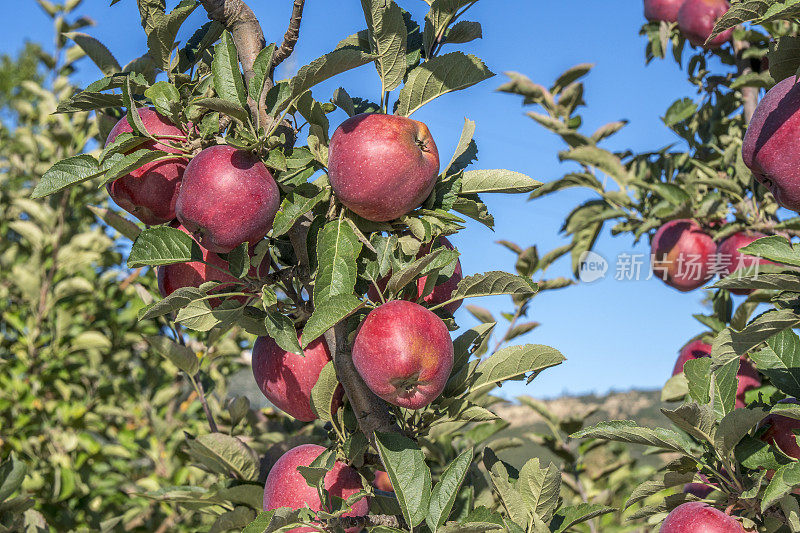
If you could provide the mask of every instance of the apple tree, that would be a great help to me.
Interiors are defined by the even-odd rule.
[[[585,105],[582,78],[590,72],[591,65],[579,65],[562,74],[548,89],[515,72],[501,90],[523,96],[526,104],[540,107],[529,116],[564,140],[566,148],[558,157],[575,166],[566,175],[531,192],[532,199],[571,187],[587,187],[596,197],[576,207],[565,220],[575,275],[605,226],[615,235],[629,235],[634,242],[650,238],[652,274],[673,288],[686,292],[709,285],[717,274],[721,277],[708,291],[709,312],[694,315],[708,331],[687,342],[663,391],[663,399],[681,403],[674,409],[663,410],[675,429],[652,429],[627,421],[604,422],[576,432],[573,437],[643,445],[670,458],[655,478],[632,491],[624,508],[635,507],[627,519],[644,521],[669,533],[693,530],[691,524],[702,524],[720,531],[796,531],[800,526],[797,430],[800,426],[797,406],[800,339],[794,331],[799,322],[795,296],[799,253],[793,242],[800,227],[794,196],[798,180],[792,169],[798,148],[793,128],[796,121],[797,9],[782,2],[738,2],[730,6],[723,0],[645,1],[645,13],[650,20],[642,29],[648,62],[671,54],[697,88],[698,97],[677,99],[666,111],[662,120],[682,141],[681,145],[642,153],[603,149],[603,142],[626,125],[624,121],[612,122],[592,133],[582,131],[579,109]],[[759,103],[759,89],[769,90]]]
[[[99,212],[106,223],[133,241],[125,261],[149,280],[157,274],[159,297],[140,290],[139,323],[159,331],[145,337],[150,353],[162,355],[172,378],[189,387],[207,426],[185,425],[185,454],[210,476],[210,481],[190,480],[140,493],[163,506],[176,506],[175,527],[186,515],[214,531],[537,531],[566,531],[613,509],[600,503],[561,504],[559,469],[532,458],[519,471],[496,456],[502,445],[486,442],[506,425],[492,412],[493,390],[508,380],[529,380],[565,359],[555,348],[533,344],[486,347],[491,321],[451,336],[458,327],[451,314],[467,298],[510,294],[518,310],[503,340],[511,340],[533,329],[518,321],[537,292],[566,286],[565,280],[536,284],[533,275],[567,250],[533,260],[515,274],[499,271],[465,275],[447,238],[465,227],[467,219],[492,227],[493,219],[480,195],[534,192],[541,183],[515,171],[476,168],[475,122],[466,119],[455,153],[442,159],[426,125],[409,117],[442,95],[483,82],[494,75],[481,59],[458,49],[482,35],[480,23],[464,19],[476,0],[432,0],[422,9],[384,0],[362,0],[365,27],[284,80],[275,79],[275,68],[290,55],[300,35],[304,1],[295,0],[287,30],[280,43],[269,44],[253,11],[241,0],[182,0],[169,11],[163,0],[137,1],[148,49],[123,67],[106,47],[89,35],[72,31],[63,34],[98,65],[104,77],[60,99],[55,117],[93,114],[100,146],[77,145],[44,173],[30,196],[39,199],[105,185],[111,198],[138,223],[112,209]],[[225,400],[227,369],[239,355],[219,347],[235,343],[243,353],[255,336],[251,364],[259,386],[274,405],[291,416],[253,411],[245,398]],[[358,67],[376,69],[375,85],[358,91],[340,88],[318,100],[316,85]],[[211,20],[198,29],[181,28],[188,15],[201,8]],[[82,210],[87,202],[70,197],[69,210]]]

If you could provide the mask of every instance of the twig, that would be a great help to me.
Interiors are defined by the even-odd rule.
[[[210,428],[211,432],[216,433],[218,432],[218,427],[208,405],[207,401],[202,384],[202,383],[196,380],[194,376],[189,376],[190,379],[199,398],[205,414],[209,423]]]
[[[334,523],[346,529],[383,526],[398,529],[407,527],[397,516],[391,515],[367,515],[361,516],[339,517],[327,522]]]
[[[291,55],[298,40],[303,11],[305,0],[294,0],[293,8],[290,20],[289,25],[284,35],[283,40],[280,46],[273,55],[270,73],[270,79],[276,67]]]

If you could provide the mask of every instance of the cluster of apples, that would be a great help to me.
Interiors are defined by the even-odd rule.
[[[188,135],[151,108],[138,111],[144,127],[156,140],[148,140],[143,146],[177,155],[173,158],[149,163],[108,184],[108,192],[118,205],[149,225],[169,224],[193,236],[200,245],[204,261],[169,265],[158,268],[159,289],[164,298],[180,287],[199,286],[207,281],[234,282],[236,278],[224,272],[229,267],[221,255],[246,242],[253,246],[268,234],[280,204],[280,189],[266,166],[256,155],[224,144],[204,148],[187,163],[178,146]],[[378,222],[392,221],[419,207],[432,192],[439,172],[439,152],[427,127],[421,122],[393,115],[363,114],[346,119],[332,135],[329,151],[329,179],[334,196],[351,211],[368,220]],[[426,276],[419,279],[413,300],[391,300],[373,309],[361,325],[352,347],[352,362],[368,387],[379,397],[402,408],[417,409],[427,406],[441,394],[454,364],[453,344],[444,321],[415,300],[434,305],[446,302],[462,276],[459,262],[453,274],[425,295]],[[332,354],[323,338],[314,339],[300,355],[282,349],[271,337],[257,337],[252,351],[252,369],[258,386],[275,407],[304,422],[318,418],[310,404],[311,391]],[[322,509],[317,490],[307,485],[296,467],[309,465],[324,449],[317,445],[303,445],[290,450],[276,462],[266,479],[263,505],[265,510],[282,507]],[[360,477],[352,467],[338,461],[323,482],[332,495],[346,498],[361,489]],[[133,128],[124,118],[111,131],[106,145]],[[367,501],[355,502],[350,516],[366,515]],[[388,279],[384,280],[368,294],[376,302]],[[343,393],[340,387],[334,398],[334,412],[341,408]],[[461,302],[444,305],[444,310],[452,314]],[[440,237],[436,244],[453,250],[446,238]],[[433,242],[422,247],[420,255],[430,253]],[[384,472],[380,488],[391,489]]]
[[[651,264],[653,273],[668,285],[685,293],[703,286],[717,274],[724,278],[738,269],[770,262],[764,259],[741,253],[739,249],[766,235],[756,232],[745,231],[736,233],[726,238],[717,245],[712,238],[694,219],[677,219],[668,222],[660,227],[651,241]],[[734,294],[746,294],[750,291],[733,289]]]
[[[679,29],[692,45],[712,49],[718,48],[731,39],[732,29],[726,30],[707,43],[705,42],[710,36],[716,21],[724,15],[730,7],[728,0],[644,0],[644,15],[651,22],[661,21],[671,23],[677,22]]]

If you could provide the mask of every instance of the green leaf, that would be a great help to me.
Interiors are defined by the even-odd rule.
[[[683,99],[675,101],[668,109],[662,120],[668,127],[672,127],[690,118],[695,115],[698,106],[689,98],[683,98]]]
[[[529,192],[543,184],[521,173],[505,170],[474,170],[464,172],[462,176],[462,183],[461,192],[465,194],[474,193],[490,192],[495,193],[520,193]]]
[[[54,164],[42,177],[36,185],[31,195],[32,199],[41,198],[64,189],[70,186],[99,176],[103,171],[95,158],[87,154],[83,154],[65,159]]]
[[[164,116],[169,117],[176,123],[180,116],[181,99],[180,94],[176,86],[171,83],[164,81],[159,81],[144,91],[145,96],[150,99],[157,112]]]
[[[285,95],[282,94],[274,110],[275,113],[279,113],[289,107],[293,101],[313,86],[341,73],[363,65],[376,59],[374,55],[365,53],[361,50],[347,47],[337,49],[313,61],[309,64],[300,68],[296,76],[291,79]]]
[[[470,120],[465,117],[460,138],[453,155],[450,161],[441,176],[448,176],[465,169],[468,165],[476,160],[478,150],[477,145],[473,139],[476,127],[475,122]]]
[[[710,358],[704,357],[693,360],[686,361],[683,370],[688,383],[688,390],[690,397],[700,404],[710,403],[711,399],[711,380],[712,376],[711,367],[712,362]]]
[[[0,464],[0,503],[4,502],[14,493],[20,489],[27,472],[27,466],[22,462],[17,459],[15,454],[11,452],[8,458]]]
[[[73,40],[100,69],[104,74],[108,75],[122,71],[120,65],[108,49],[95,38],[84,33],[76,32],[65,32],[63,35]]]
[[[630,176],[618,157],[609,151],[593,146],[589,145],[574,148],[568,151],[559,152],[559,160],[563,161],[568,160],[577,162],[597,169],[611,178],[623,189],[630,180]]]
[[[96,92],[86,90],[75,94],[58,103],[55,113],[70,113],[82,111],[88,111],[107,108],[117,108],[123,106],[123,100],[121,95]]]
[[[800,266],[800,248],[788,241],[785,237],[774,235],[775,236],[764,237],[757,240],[740,249],[742,253],[760,258],[764,258],[777,263],[781,263],[793,266]]]
[[[382,94],[394,90],[402,83],[406,70],[406,27],[400,7],[393,0],[361,0],[362,6],[367,24],[371,50],[377,57],[375,65],[382,82]]]
[[[557,350],[548,346],[531,344],[527,345],[510,346],[500,349],[478,365],[475,369],[474,374],[475,378],[470,388],[470,395],[483,394],[496,385],[505,381],[522,379],[526,375],[530,373],[536,374],[547,368],[558,365],[565,360],[564,356]]]
[[[144,149],[140,149],[128,154],[115,153],[106,159],[103,166],[106,170],[101,186],[124,176],[146,164],[161,159],[175,159],[174,156],[170,155],[165,152],[151,149]]]
[[[388,474],[405,519],[408,524],[413,527],[421,523],[427,516],[431,498],[431,473],[425,462],[424,454],[417,444],[408,438],[398,434],[376,432],[375,437],[377,449]]]
[[[283,198],[279,210],[275,216],[272,229],[272,233],[273,237],[278,237],[286,233],[294,224],[299,218],[319,204],[327,201],[330,197],[330,188],[325,188],[321,189],[315,185],[310,183],[305,183],[295,188]]]
[[[191,101],[191,104],[227,115],[243,124],[246,123],[249,117],[249,113],[246,108],[235,102],[213,97],[209,97],[205,98],[200,98]]]
[[[206,291],[195,287],[181,287],[176,290],[165,298],[142,310],[139,317],[140,320],[152,319],[175,311],[187,305],[191,302],[202,298],[207,295]]]
[[[255,102],[259,102],[264,86],[264,84],[269,75],[269,71],[271,67],[272,59],[276,47],[275,43],[271,43],[259,52],[255,60],[253,67],[253,76],[248,85],[248,93],[250,98]]]
[[[762,495],[761,508],[762,512],[771,506],[791,491],[800,484],[800,462],[793,462],[777,469],[772,479]]]
[[[341,217],[326,224],[320,231],[317,238],[317,260],[318,268],[315,280],[313,295],[315,303],[331,299],[339,295],[352,295],[357,279],[357,259],[361,251],[362,244],[352,227],[344,218]]]
[[[303,332],[303,349],[312,341],[322,335],[329,329],[353,313],[364,305],[360,299],[351,294],[341,294],[315,304],[315,309],[305,326]]]
[[[398,95],[398,101],[396,113],[402,116],[410,116],[421,107],[439,96],[454,91],[464,89],[490,78],[494,75],[479,58],[459,52],[454,52],[431,58],[412,70],[408,75],[408,79]]]
[[[768,346],[761,350],[751,353],[751,357],[755,363],[757,369],[769,378],[773,385],[783,392],[793,397],[800,397],[800,339],[796,333],[790,329],[785,329],[766,341]]]
[[[431,531],[435,531],[445,523],[449,517],[461,486],[474,457],[474,452],[472,448],[468,448],[459,454],[447,467],[442,474],[438,483],[433,487],[430,498],[430,503],[426,521]]]
[[[533,296],[538,290],[537,284],[528,278],[500,271],[493,271],[482,274],[464,277],[457,285],[449,300],[430,308],[434,309],[444,306],[451,302],[460,300],[465,298],[498,295],[510,295],[520,298],[527,298]]]
[[[145,339],[159,354],[168,359],[177,367],[192,377],[196,374],[200,366],[200,361],[195,353],[189,347],[178,344],[165,336],[146,336]]]
[[[638,426],[635,421],[605,421],[579,431],[573,434],[572,437],[582,439],[591,438],[651,446],[687,455],[691,455],[682,442],[678,434],[671,430],[660,428],[653,429]]]
[[[235,277],[241,279],[248,275],[251,267],[250,262],[249,247],[249,243],[245,242],[235,248],[225,256],[228,263],[230,272]]]
[[[502,461],[498,459],[494,451],[490,447],[485,447],[483,454],[483,462],[486,469],[489,473],[492,486],[499,496],[502,504],[505,509],[508,516],[516,523],[528,524],[532,510],[511,482],[506,464]]]
[[[534,514],[544,522],[549,522],[558,504],[561,481],[561,474],[557,467],[552,463],[546,468],[541,468],[539,458],[532,458],[525,463],[519,473],[519,477],[515,484],[515,487]]]
[[[148,228],[142,231],[134,242],[127,263],[129,268],[135,268],[143,266],[157,266],[183,262],[202,261],[202,252],[198,244],[188,235],[179,229],[166,226],[157,226]]]
[[[150,55],[157,67],[165,71],[170,70],[170,58],[175,45],[177,34],[182,24],[198,5],[194,0],[183,0],[168,14],[154,12],[150,18],[147,42]]]
[[[232,475],[241,480],[252,481],[256,480],[259,472],[259,463],[257,454],[240,439],[223,433],[209,433],[193,438],[187,438],[188,449],[189,453],[194,459],[199,461],[212,472],[224,475]]]
[[[100,155],[99,159],[100,163],[105,163],[109,157],[117,153],[122,154],[129,152],[144,143],[150,141],[150,139],[136,135],[131,132],[123,132],[116,137],[112,142],[106,145]],[[105,164],[103,168],[107,168]]]
[[[215,91],[220,98],[243,107],[247,107],[247,96],[239,65],[236,47],[229,31],[225,31],[220,42],[216,45],[212,65],[212,74]]]
[[[587,521],[598,516],[614,512],[614,508],[598,504],[581,503],[577,505],[564,507],[559,510],[554,517],[551,523],[550,528],[553,533],[563,533],[573,526]]]
[[[266,311],[265,326],[271,338],[283,349],[289,352],[297,354],[303,354],[298,339],[297,330],[291,319],[276,311]],[[317,337],[313,337],[309,340],[313,340]]]
[[[470,42],[476,39],[482,38],[482,27],[479,22],[469,21],[463,20],[465,21],[459,21],[448,30],[444,37],[444,43],[449,44],[460,44]]]
[[[333,414],[332,405],[339,383],[332,360],[323,367],[316,383],[313,387],[311,391],[310,399],[312,411],[323,421],[332,421],[334,416]]]
[[[736,409],[727,414],[720,422],[716,431],[714,441],[714,446],[721,455],[726,456],[731,453],[739,442],[769,414],[768,411],[752,408]]]
[[[234,323],[242,317],[244,306],[236,301],[227,300],[212,308],[208,300],[192,302],[185,307],[179,310],[175,320],[184,326],[195,331],[208,331],[215,327],[219,327],[227,326]]]

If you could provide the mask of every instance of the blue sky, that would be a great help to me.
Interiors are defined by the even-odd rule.
[[[476,122],[479,159],[473,168],[509,168],[546,182],[559,177],[570,168],[558,162],[557,152],[563,148],[561,141],[525,116],[520,98],[494,91],[506,78],[502,72],[515,70],[548,87],[563,70],[584,61],[597,65],[586,81],[584,123],[589,132],[608,122],[626,118],[631,123],[605,146],[610,149],[654,150],[678,141],[659,119],[674,100],[696,94],[673,61],[657,61],[645,67],[644,38],[638,35],[643,19],[641,2],[634,0],[561,0],[553,3],[527,0],[484,0],[473,7],[465,18],[482,22],[484,38],[460,48],[481,57],[497,76],[470,89],[438,98],[413,116],[429,125],[444,161],[449,160],[466,116]],[[508,397],[525,394],[541,397],[636,388],[659,388],[669,376],[679,347],[703,329],[690,315],[702,312],[703,291],[681,294],[657,280],[614,281],[613,266],[606,279],[545,294],[535,300],[528,318],[542,323],[525,341],[550,345],[562,351],[569,361],[554,369],[548,370],[527,386],[516,382],[501,389]],[[559,232],[563,219],[575,205],[591,197],[586,193],[575,189],[529,203],[521,196],[488,196],[484,198],[497,222],[494,233],[472,221],[466,230],[450,240],[461,250],[464,274],[513,268],[514,255],[493,241],[506,238],[523,246],[537,244],[541,254],[568,242]],[[278,77],[285,76],[332,48],[342,38],[365,27],[360,1],[308,1],[299,43],[293,56],[280,67]],[[83,30],[103,41],[123,65],[146,50],[135,0],[123,0],[112,8],[107,0],[85,0],[78,12],[94,19],[97,26]],[[51,21],[32,0],[18,2],[0,38],[0,52],[17,52],[26,40],[52,43]],[[375,70],[368,65],[314,89],[317,100],[327,100],[337,86],[344,86],[351,95],[378,99],[380,88]],[[268,41],[281,40],[292,2],[258,1],[250,2],[263,25]],[[634,248],[631,236],[612,238],[606,230],[595,249],[609,259],[621,253],[649,253],[643,242]],[[512,309],[507,297],[497,297],[474,302],[496,313]],[[421,21],[428,5],[421,0],[398,0]],[[83,59],[80,80],[90,82],[101,76],[92,64]],[[571,274],[568,256],[549,269],[550,276]],[[199,8],[185,24],[192,29],[207,20]],[[463,328],[478,322],[462,309],[455,316]],[[339,111],[330,117],[332,126],[346,117]]]

